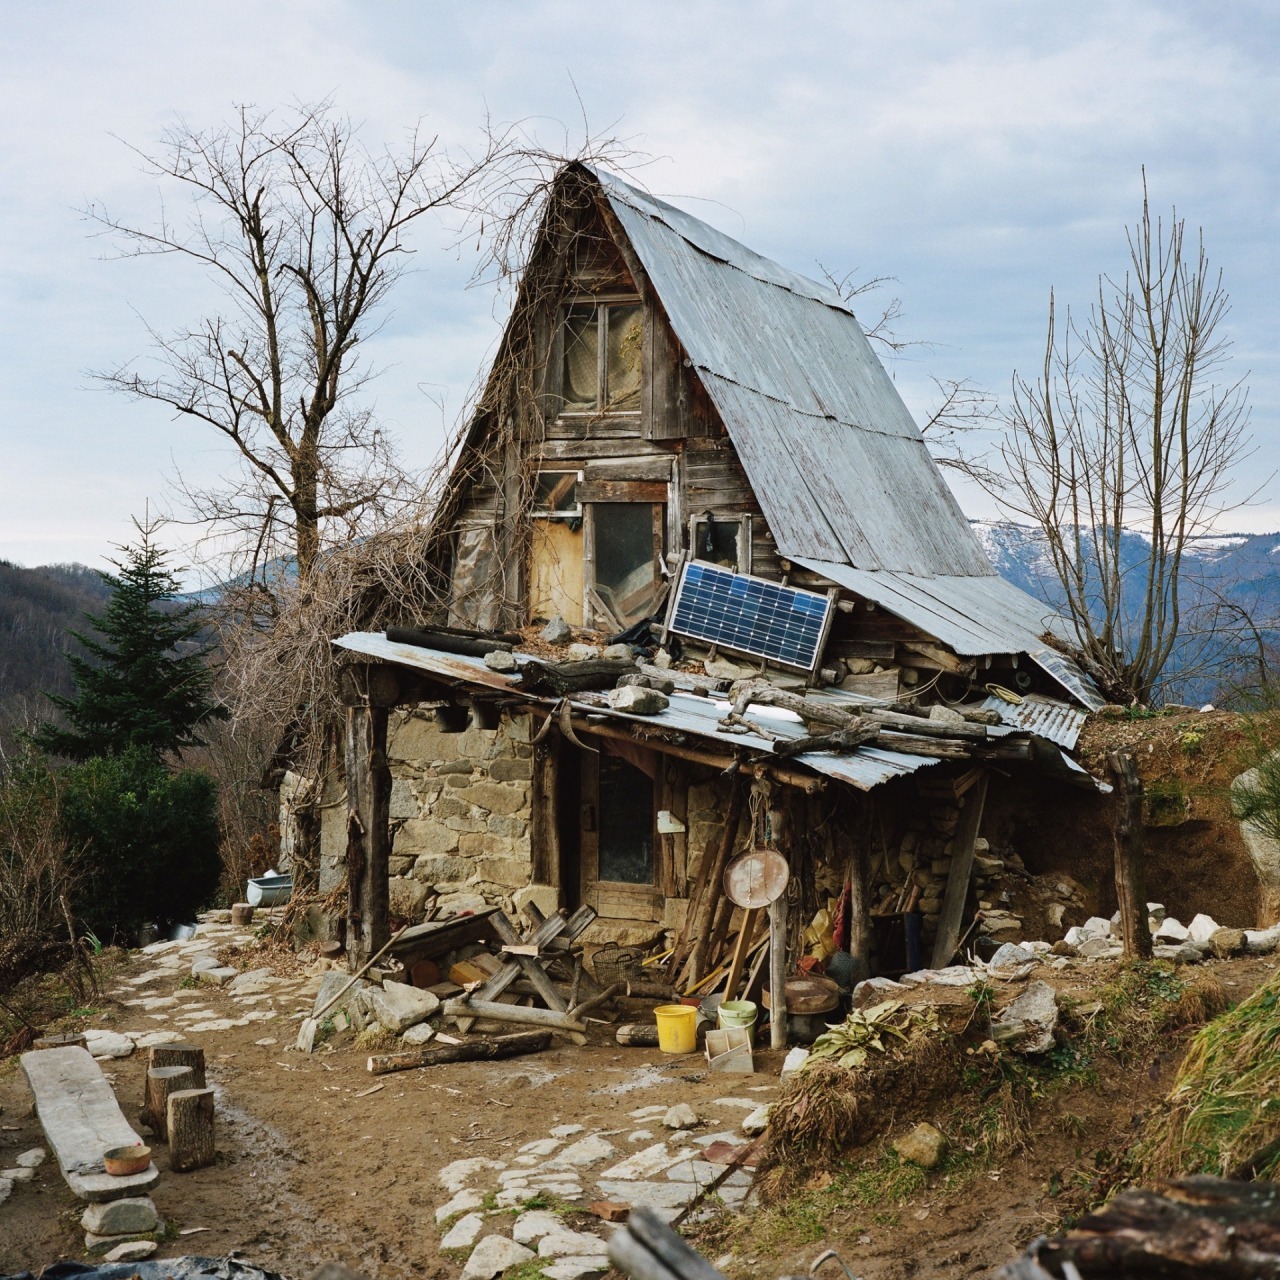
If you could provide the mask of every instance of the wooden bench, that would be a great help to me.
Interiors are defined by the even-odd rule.
[[[94,1203],[145,1194],[157,1181],[160,1173],[153,1161],[141,1174],[119,1177],[106,1174],[102,1157],[111,1148],[140,1144],[142,1140],[125,1119],[113,1091],[92,1056],[82,1047],[62,1047],[26,1052],[19,1062],[35,1100],[36,1112],[66,1182],[77,1197]]]

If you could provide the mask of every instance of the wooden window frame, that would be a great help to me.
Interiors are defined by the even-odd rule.
[[[709,513],[715,522],[727,525],[735,523],[739,524],[738,550],[739,554],[736,572],[743,574],[751,574],[752,550],[752,516],[747,514],[720,516],[714,510]],[[698,523],[704,519],[708,513],[705,509],[690,516],[688,522],[688,544],[692,558],[699,559],[697,552],[697,533]]]
[[[602,615],[593,598],[597,588],[596,567],[596,508],[599,503],[623,503],[630,502],[650,505],[653,517],[653,556],[660,575],[666,570],[665,550],[666,546],[668,486],[657,482],[601,482],[595,487],[602,491],[607,487],[613,497],[581,498],[581,505],[584,512],[584,618],[587,626],[612,631],[614,627],[614,619]]]
[[[643,414],[645,371],[644,350],[647,345],[647,324],[642,321],[641,378],[640,405],[633,409],[614,409],[600,403],[602,390],[607,395],[608,381],[608,309],[616,306],[639,307],[645,312],[643,299],[634,294],[606,294],[569,298],[560,306],[552,355],[555,394],[558,405],[556,417],[575,420],[588,420],[602,418],[640,420]],[[565,410],[564,405],[564,339],[569,311],[573,308],[591,306],[596,309],[597,335],[597,405],[591,409]]]

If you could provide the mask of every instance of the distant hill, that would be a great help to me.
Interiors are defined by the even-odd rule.
[[[0,559],[0,751],[10,754],[18,731],[33,721],[48,717],[53,708],[43,696],[46,691],[65,695],[74,692],[65,655],[69,648],[78,647],[70,631],[93,632],[84,615],[88,612],[100,612],[110,595],[110,588],[93,569],[75,563],[27,569]]]

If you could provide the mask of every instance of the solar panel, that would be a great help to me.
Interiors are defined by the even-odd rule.
[[[779,585],[761,578],[740,574],[698,561],[690,561],[683,570],[668,625],[671,631],[745,654],[810,671],[816,666],[830,608],[828,596]]]

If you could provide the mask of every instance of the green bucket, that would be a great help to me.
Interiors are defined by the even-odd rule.
[[[741,1028],[753,1033],[757,1017],[757,1006],[753,1001],[743,1000],[721,1001],[717,1013],[719,1029]]]

